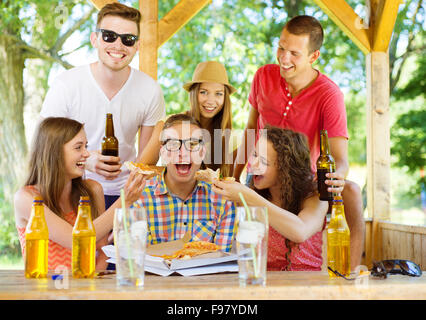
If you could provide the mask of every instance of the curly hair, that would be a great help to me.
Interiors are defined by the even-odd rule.
[[[277,154],[277,158],[275,164],[277,168],[277,179],[280,183],[281,202],[280,207],[296,215],[299,213],[303,201],[317,192],[316,186],[313,180],[314,177],[311,170],[310,153],[306,136],[288,129],[279,128],[267,124],[261,133],[272,145]],[[286,256],[288,262],[287,271],[291,265],[290,257],[291,249],[298,246],[287,238],[285,242],[288,249]],[[249,186],[265,198],[271,201],[271,195],[268,189],[259,190],[254,187],[253,180]]]

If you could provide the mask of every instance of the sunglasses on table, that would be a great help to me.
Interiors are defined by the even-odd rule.
[[[422,271],[420,267],[415,263],[409,260],[384,260],[379,262],[375,261],[373,263],[373,267],[371,273],[374,277],[387,278],[387,274],[399,274],[406,275],[414,277],[419,277],[422,275]]]
[[[119,34],[113,31],[105,29],[96,29],[96,32],[101,32],[103,41],[110,43],[114,43],[119,36],[121,40],[123,44],[124,45],[130,47],[134,46],[134,45],[139,38],[138,36],[131,34]]]
[[[420,267],[415,263],[409,260],[385,260],[381,261],[373,261],[373,266],[371,270],[371,275],[374,277],[378,277],[383,279],[387,278],[387,274],[400,274],[415,277],[419,277],[422,275],[422,271]],[[343,278],[346,280],[354,280],[357,278],[349,278],[343,275],[337,271],[329,267],[327,268],[335,274],[335,275]]]
[[[165,146],[166,150],[169,151],[175,152],[180,150],[183,144],[185,146],[186,150],[192,152],[199,151],[201,146],[203,145],[203,140],[201,139],[191,138],[189,139],[183,139],[185,140],[177,139],[167,139],[164,141],[162,141],[162,145]]]

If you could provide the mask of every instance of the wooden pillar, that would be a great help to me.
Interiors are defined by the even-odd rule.
[[[139,62],[139,69],[146,73],[154,79],[157,79],[158,32],[158,0],[139,0],[139,9],[142,16],[140,37]]]
[[[379,226],[379,221],[389,219],[390,215],[390,138],[389,115],[389,57],[387,52],[376,52],[374,51],[366,55],[367,106],[367,207],[369,214],[373,218],[372,231],[372,255],[373,259],[380,259],[381,255],[381,242]]]
[[[106,4],[117,2],[116,0],[91,0],[91,1],[95,7],[99,10],[103,8]]]
[[[212,2],[212,0],[180,0],[159,22],[158,42],[159,46],[163,45],[166,42],[188,22],[200,11],[208,4]]]

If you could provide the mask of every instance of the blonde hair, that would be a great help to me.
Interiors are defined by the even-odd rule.
[[[60,199],[65,186],[64,153],[64,145],[75,137],[83,128],[83,124],[77,121],[71,119],[58,117],[50,117],[43,120],[40,124],[34,138],[29,164],[29,173],[25,185],[28,186],[37,186],[40,193],[46,206],[59,216],[63,217],[65,213],[61,210]],[[81,176],[72,180],[71,195],[71,205],[76,212],[80,196],[89,196],[92,201],[92,217],[95,218],[100,214],[91,190],[83,180]]]
[[[225,161],[226,153],[229,153],[228,145],[224,142],[230,140],[225,138],[224,134],[229,134],[232,129],[232,116],[230,94],[230,89],[224,84],[224,105],[220,112],[214,116],[211,128],[202,128],[209,130],[211,138],[211,159],[214,159],[215,152],[222,152],[222,162],[220,165],[212,163],[205,166],[215,170],[220,167],[221,172],[224,177],[232,175],[232,164],[226,164]],[[201,119],[200,106],[198,100],[198,95],[200,88],[200,83],[196,83],[191,86],[189,94],[191,110],[189,114],[202,124]],[[222,151],[215,150],[214,141],[214,129],[222,129]]]

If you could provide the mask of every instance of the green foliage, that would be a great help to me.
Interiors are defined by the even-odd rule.
[[[393,143],[391,152],[395,154],[399,160],[395,162],[396,166],[402,167],[406,166],[409,172],[413,173],[426,166],[426,109],[421,109],[419,110],[411,110],[401,115],[397,120],[392,129],[391,139]]]
[[[26,19],[22,19],[19,15],[20,11],[25,5],[25,1],[8,0],[6,1],[0,1],[0,24],[1,30],[5,30],[7,33],[14,34],[19,34],[22,27],[26,22]]]
[[[421,54],[417,56],[416,62],[417,66],[416,71],[412,76],[408,83],[402,88],[395,91],[394,95],[396,99],[401,100],[405,100],[412,99],[419,96],[426,98],[426,54]]]
[[[392,207],[406,209],[414,207],[421,208],[420,190],[421,186],[421,182],[426,183],[425,179],[420,177],[419,172],[413,173],[408,170],[407,167],[401,167],[396,166],[392,167],[390,179],[391,179],[393,185],[398,187],[391,189],[391,203]]]
[[[365,127],[366,109],[365,96],[356,94],[351,92],[345,95],[345,102],[347,114],[348,132],[349,136],[348,151],[349,163],[356,164],[361,164],[361,165],[366,163],[366,125]]]
[[[17,254],[20,250],[20,246],[16,227],[15,226],[15,222],[13,210],[11,203],[5,199],[3,191],[0,186],[0,215],[1,219],[0,230],[0,251],[2,255],[13,254]]]
[[[413,72],[403,86],[394,90],[393,96],[400,106],[399,111],[391,131],[391,138],[392,146],[391,151],[395,158],[394,165],[406,171],[416,183],[406,194],[411,198],[418,198],[422,184],[426,185],[426,179],[419,175],[419,171],[426,166],[426,110],[424,110],[426,94],[426,61],[424,41],[426,33],[423,29],[418,35],[417,43],[413,45],[422,48],[416,58],[414,62]]]

